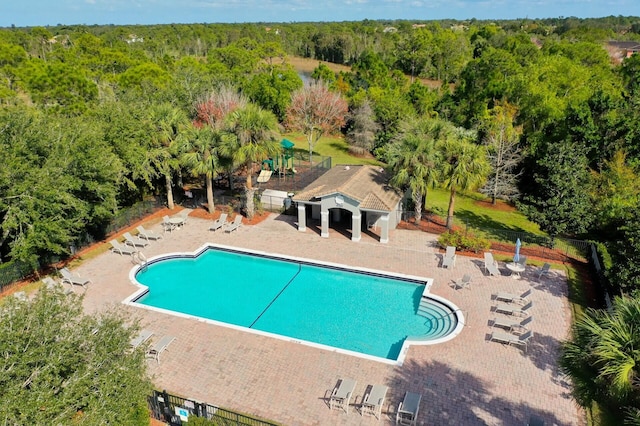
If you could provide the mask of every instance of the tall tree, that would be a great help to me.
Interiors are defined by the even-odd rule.
[[[381,126],[375,120],[375,116],[369,100],[365,99],[361,105],[353,109],[349,116],[349,120],[350,124],[347,133],[346,138],[349,144],[349,150],[356,155],[362,155],[372,152],[375,143],[376,135]]]
[[[286,119],[286,124],[289,129],[302,132],[306,135],[309,151],[309,160],[313,162],[313,148],[322,135],[340,130],[345,123],[345,118],[348,111],[347,103],[340,94],[331,91],[326,83],[321,80],[306,84],[303,88],[293,93],[291,103],[287,110]]]
[[[583,145],[569,140],[561,140],[556,142],[549,142],[539,148],[539,157],[535,164],[535,170],[529,178],[532,184],[528,190],[528,194],[523,197],[520,208],[527,216],[531,220],[536,223],[553,237],[564,234],[579,234],[588,230],[594,218],[595,213],[590,198],[584,195],[590,193],[592,182]]]
[[[213,188],[213,178],[215,178],[220,170],[219,157],[219,150],[226,133],[218,129],[207,126],[202,126],[200,127],[192,127],[188,135],[181,139],[180,146],[182,153],[182,161],[190,170],[193,176],[204,176],[207,196],[207,204],[209,213],[213,213],[215,210]]]
[[[174,209],[174,203],[172,185],[172,173],[180,167],[180,162],[178,156],[178,139],[185,134],[188,124],[188,119],[185,113],[181,110],[167,103],[153,105],[149,114],[155,132],[151,136],[154,143],[149,152],[150,159],[159,173],[165,180],[165,187],[167,195],[167,204],[169,209]]]
[[[436,147],[438,139],[443,137],[447,131],[445,123],[439,121],[423,120],[403,121],[400,131],[392,140],[388,147],[387,153],[387,161],[392,171],[393,176],[390,183],[397,187],[410,190],[417,224],[422,219],[423,202],[426,198],[428,189],[436,184],[438,179],[438,172],[439,154]]]
[[[237,109],[243,108],[248,104],[248,100],[237,91],[234,87],[227,85],[222,85],[201,99],[196,106],[196,116],[197,120],[212,127],[223,128],[228,115]]]
[[[640,324],[640,300],[636,297],[615,298],[612,311],[589,309],[573,325],[571,339],[563,343],[560,365],[561,370],[572,378],[573,384],[572,396],[578,404],[590,410],[593,402],[597,402],[616,416],[621,425],[626,413],[627,420],[638,419],[640,412],[640,353],[637,348],[640,347],[640,335],[636,332]],[[638,424],[630,422],[626,424]]]
[[[243,165],[246,172],[246,182],[245,189],[247,218],[251,219],[255,213],[254,192],[252,181],[254,164],[270,157],[275,157],[282,151],[278,141],[278,123],[276,117],[270,111],[266,111],[253,104],[249,104],[245,107],[234,111],[228,118],[228,129],[236,138],[237,147],[233,153],[234,163],[238,165]]]
[[[9,298],[2,306],[0,314],[0,364],[0,384],[3,390],[0,396],[0,421],[4,424],[89,424],[112,424],[115,418],[132,425],[149,425],[149,418],[146,400],[151,388],[147,373],[144,350],[131,350],[129,342],[136,332],[136,326],[129,326],[131,319],[113,311],[91,316],[83,315],[81,297],[66,294],[60,289],[50,290],[43,288],[30,300],[25,301]]]
[[[491,171],[486,185],[480,191],[490,196],[494,206],[499,198],[508,200],[519,194],[517,179],[519,175],[516,170],[523,158],[519,144],[521,129],[513,126],[516,110],[511,104],[499,104],[490,110],[488,116],[483,121],[481,125],[484,134],[483,143],[487,148]]]
[[[447,229],[453,229],[455,198],[458,191],[475,190],[484,183],[490,170],[485,147],[474,143],[475,132],[459,128],[456,128],[452,134],[442,145],[441,179],[443,186],[450,190],[450,197],[446,225]]]

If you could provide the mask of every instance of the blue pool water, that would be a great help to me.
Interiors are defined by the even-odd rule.
[[[136,274],[137,281],[150,289],[137,303],[293,338],[389,359],[396,360],[406,336],[419,336],[424,339],[441,337],[454,330],[456,319],[447,306],[434,301],[421,309],[422,315],[417,314],[424,287],[412,281],[393,278],[379,274],[357,272],[348,270],[218,249],[208,249],[195,258],[186,257],[165,259],[153,262]]]

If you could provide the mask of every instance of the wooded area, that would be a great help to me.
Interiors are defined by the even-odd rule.
[[[429,205],[428,190],[436,185],[452,192],[447,221],[451,225],[457,191],[480,190],[493,199],[508,199],[552,237],[561,235],[598,241],[611,285],[630,294],[640,288],[640,178],[640,55],[632,54],[638,43],[616,44],[611,41],[640,42],[640,17],[609,17],[598,19],[561,18],[542,20],[442,22],[374,21],[332,23],[212,24],[133,26],[69,26],[0,29],[0,260],[37,263],[68,254],[71,246],[85,233],[101,239],[110,220],[121,210],[153,194],[162,195],[172,207],[172,189],[189,174],[203,180],[209,209],[214,209],[212,181],[218,174],[239,173],[246,177],[246,215],[253,214],[252,166],[277,153],[280,131],[297,130],[306,133],[311,153],[317,138],[328,132],[343,132],[355,153],[370,152],[390,167],[396,185],[409,191],[418,218]],[[349,66],[350,70],[335,73],[323,63],[303,76],[287,62],[290,55]],[[597,400],[624,412],[614,397],[600,398],[598,392],[582,395],[581,403]],[[629,405],[629,386],[621,390]],[[635,397],[637,382],[629,381]],[[573,358],[573,368],[585,360]]]

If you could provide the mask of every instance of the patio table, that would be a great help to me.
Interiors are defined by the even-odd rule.
[[[510,262],[511,263],[506,263],[506,267],[512,272],[510,276],[514,279],[520,279],[520,273],[524,272],[526,268],[522,265],[520,263]]]

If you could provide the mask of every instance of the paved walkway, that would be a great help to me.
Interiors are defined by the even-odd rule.
[[[418,425],[524,425],[532,413],[544,419],[547,425],[583,425],[582,413],[569,397],[569,383],[558,373],[557,360],[560,341],[566,337],[570,326],[566,280],[563,272],[555,270],[540,282],[536,281],[537,267],[528,267],[521,280],[512,279],[502,264],[503,277],[488,277],[483,274],[481,260],[458,256],[453,270],[438,268],[442,256],[435,245],[436,236],[417,231],[393,230],[388,245],[379,244],[372,235],[363,234],[363,240],[357,244],[332,229],[329,239],[324,239],[311,230],[299,233],[291,217],[273,215],[256,226],[244,226],[232,234],[208,232],[209,221],[191,218],[186,226],[143,250],[147,257],[167,252],[192,251],[209,242],[382,270],[435,278],[432,293],[448,298],[465,312],[468,324],[458,337],[442,345],[411,347],[403,366],[394,366],[192,320],[141,309],[128,308],[119,303],[136,289],[128,280],[132,260],[108,252],[82,264],[76,271],[93,280],[84,300],[86,311],[91,312],[116,306],[120,309],[130,309],[157,337],[167,334],[178,337],[162,355],[160,364],[149,360],[149,368],[158,389],[291,425],[360,425],[393,424],[395,410],[406,390],[423,394]],[[523,292],[532,287],[534,338],[526,351],[488,341],[493,304],[492,295],[495,291]],[[370,383],[390,386],[381,421],[360,415],[358,405],[366,388]],[[329,409],[325,398],[341,376],[358,380],[349,414]],[[472,275],[471,290],[454,290],[449,285],[466,272]],[[146,224],[147,228],[159,231],[161,226]]]

